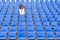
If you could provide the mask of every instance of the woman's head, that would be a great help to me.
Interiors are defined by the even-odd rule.
[[[20,5],[20,9],[23,9],[25,7],[22,5]]]

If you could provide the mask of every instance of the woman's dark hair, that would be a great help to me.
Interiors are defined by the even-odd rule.
[[[20,9],[25,7],[22,5],[21,4],[19,8],[20,8]]]

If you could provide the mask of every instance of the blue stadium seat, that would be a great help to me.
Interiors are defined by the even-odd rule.
[[[37,38],[39,39],[43,39],[41,40],[45,39],[44,34],[44,32],[38,32],[37,34]]]
[[[8,38],[11,39],[16,39],[16,33],[11,33],[13,32],[9,33],[9,34]]]
[[[50,32],[46,34],[46,38],[48,39],[52,39],[50,40],[54,39],[54,33],[52,32]]]
[[[34,32],[34,26],[33,25],[29,25],[28,28],[28,32]]]
[[[26,29],[25,25],[21,25],[21,27],[19,27],[18,31],[21,32],[25,32],[26,30]]]
[[[51,22],[52,27],[53,26],[57,26],[57,22]]]
[[[16,27],[11,27],[10,30],[10,32],[14,33],[12,32],[16,33]]]
[[[26,33],[24,32],[19,32],[18,34],[18,38],[21,39],[25,39],[26,37]]]
[[[28,35],[28,39],[35,39],[35,37],[34,32],[29,32]]]
[[[6,39],[7,37],[6,33],[2,32],[0,32],[0,39]]]
[[[56,39],[60,39],[60,32],[57,32],[56,35]]]
[[[2,29],[2,32],[7,33],[8,31],[8,27],[4,27],[6,26],[2,27],[1,31]]]
[[[60,27],[55,27],[54,30],[54,32],[60,32]]]

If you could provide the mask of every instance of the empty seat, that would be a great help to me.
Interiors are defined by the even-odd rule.
[[[45,39],[44,34],[44,32],[37,32],[37,38],[40,39]]]
[[[10,30],[10,32],[15,33],[17,32],[16,29],[17,31],[16,27],[11,27]]]
[[[53,26],[57,26],[57,22],[51,22],[52,27]]]
[[[56,39],[60,39],[60,32],[57,32],[56,35]]]
[[[13,32],[9,33],[9,34],[8,38],[11,39],[16,39],[16,33],[11,33]]]
[[[8,27],[4,27],[6,26],[2,27],[1,31],[5,33],[9,32],[8,31]]]
[[[48,39],[52,39],[50,40],[54,39],[54,33],[52,32],[50,32],[46,34],[46,38]]]
[[[6,33],[2,32],[0,32],[0,39],[6,39],[7,37]]]
[[[24,32],[19,32],[18,35],[18,39],[25,39],[26,37],[26,33]]]
[[[28,39],[35,39],[35,37],[34,32],[29,32],[28,35]]]

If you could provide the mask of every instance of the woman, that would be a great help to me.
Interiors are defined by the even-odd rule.
[[[22,5],[20,5],[19,9],[20,15],[25,15],[25,7]]]

